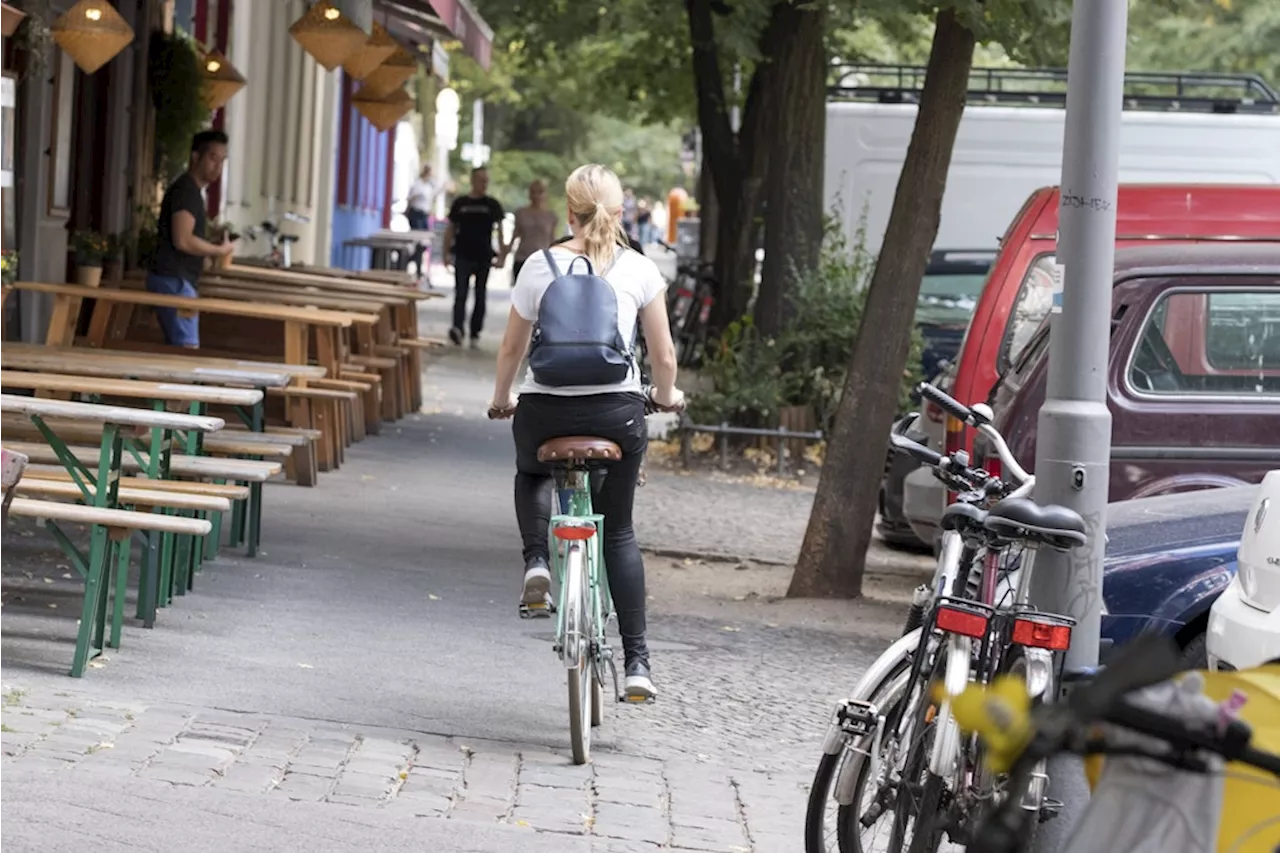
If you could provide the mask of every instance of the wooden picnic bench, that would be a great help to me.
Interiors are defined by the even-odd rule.
[[[135,532],[148,533],[150,559],[144,561],[138,608],[153,620],[155,603],[166,580],[171,582],[173,567],[173,544],[178,541],[206,536],[214,529],[209,521],[157,513],[139,513],[118,508],[119,478],[124,461],[125,431],[132,427],[161,432],[166,448],[174,431],[203,434],[221,429],[225,422],[217,418],[140,409],[0,394],[0,415],[25,415],[40,429],[47,443],[15,443],[10,448],[36,462],[61,463],[82,495],[84,506],[14,498],[9,509],[10,514],[39,517],[85,581],[85,594],[71,675],[81,676],[92,651],[101,652],[111,571],[116,571],[115,582],[121,585],[120,572],[127,578],[128,536]],[[49,428],[45,419],[96,425],[100,430],[99,446],[72,449]],[[92,525],[88,553],[81,551],[58,525],[61,520]],[[122,614],[123,594],[115,602],[114,614]],[[113,639],[118,640],[118,618],[113,617]]]

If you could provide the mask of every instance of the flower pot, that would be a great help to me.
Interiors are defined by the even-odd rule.
[[[102,278],[103,270],[102,266],[91,266],[79,265],[76,270],[77,280],[78,284],[85,287],[96,288],[100,286]]]
[[[1,4],[0,21],[2,21],[2,28],[0,31],[4,38],[12,37],[26,15],[26,13],[6,3]]]

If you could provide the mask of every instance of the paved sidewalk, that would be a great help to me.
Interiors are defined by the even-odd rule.
[[[831,708],[894,631],[900,611],[874,602],[772,603],[747,592],[757,575],[775,585],[784,569],[741,570],[732,563],[686,566],[674,559],[650,557],[650,638],[660,699],[650,706],[611,706],[595,736],[591,766],[575,768],[568,757],[565,676],[551,649],[551,624],[516,619],[519,541],[511,506],[510,428],[484,420],[492,353],[451,350],[428,367],[428,409],[351,448],[345,465],[312,489],[268,486],[262,554],[252,561],[226,550],[147,631],[129,619],[122,648],[95,662],[81,681],[66,678],[78,609],[78,584],[48,535],[17,519],[4,530],[2,743],[3,813],[0,840],[6,851],[95,849],[229,851],[416,849],[514,853],[681,850],[707,853],[800,850],[804,804]],[[655,472],[638,495],[639,535],[650,546],[786,560],[807,517],[808,494]],[[495,297],[490,316],[503,317],[505,304]]]

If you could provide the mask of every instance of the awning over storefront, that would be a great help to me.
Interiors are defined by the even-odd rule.
[[[456,40],[462,44],[466,54],[479,63],[486,70],[489,66],[492,48],[493,32],[468,0],[378,0],[378,20],[385,20],[385,26],[397,38],[429,49],[439,41]]]

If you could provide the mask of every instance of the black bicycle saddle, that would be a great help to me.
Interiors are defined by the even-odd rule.
[[[1082,516],[1069,508],[1053,504],[1040,505],[1027,498],[1006,498],[990,508],[983,523],[987,530],[1004,538],[1023,541],[1029,544],[1045,545],[1058,550],[1068,550],[1085,544],[1087,540],[1087,528]]]

